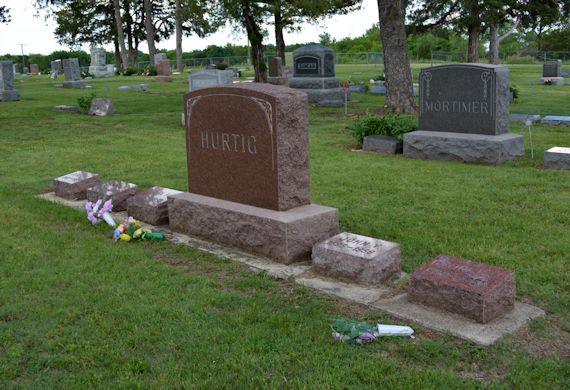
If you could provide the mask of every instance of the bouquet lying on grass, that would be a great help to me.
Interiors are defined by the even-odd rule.
[[[113,207],[112,201],[111,199],[107,200],[105,196],[95,202],[87,202],[85,205],[88,220],[93,224],[97,224],[103,220],[110,226],[114,228],[113,239],[117,241],[146,240],[157,240],[161,241],[165,239],[164,233],[160,232],[153,232],[147,228],[142,228],[140,221],[130,217],[122,224],[117,225],[110,213]]]
[[[413,338],[413,329],[407,326],[387,325],[380,324],[372,325],[364,322],[360,322],[340,317],[334,319],[331,327],[333,331],[332,335],[335,341],[344,342],[359,345],[370,343],[379,337],[386,336],[408,336]]]

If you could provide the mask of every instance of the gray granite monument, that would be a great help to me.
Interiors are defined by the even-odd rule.
[[[523,136],[509,133],[509,70],[504,66],[467,63],[444,65],[423,69],[420,74],[419,130],[404,135],[404,155],[408,157],[439,160],[447,160],[470,163],[497,164],[524,157],[524,141]]]
[[[553,147],[544,152],[544,168],[549,169],[570,170],[570,147]]]
[[[344,106],[345,100],[344,93],[340,87],[340,79],[335,76],[334,50],[320,45],[308,45],[298,49],[293,52],[294,71],[293,76],[289,80],[289,87],[302,90],[308,94],[310,102],[316,103],[321,106],[338,107]]]
[[[50,77],[53,79],[57,79],[57,78],[63,71],[63,69],[62,60],[58,59],[58,60],[51,61],[51,66]]]
[[[114,75],[114,65],[106,65],[106,53],[104,48],[92,46],[90,51],[91,59],[91,63],[89,69],[89,73],[96,77],[110,77]]]
[[[18,91],[14,87],[14,80],[13,65],[11,61],[0,61],[0,101],[4,102],[11,101],[20,101],[20,95]]]
[[[162,60],[166,60],[168,59],[166,54],[164,53],[156,53],[154,56],[154,62],[155,66],[159,66],[158,65]]]
[[[233,83],[234,74],[233,70],[222,70],[213,69],[209,70],[205,70],[191,74],[189,80],[189,90],[192,91],[201,88],[209,87],[219,85],[225,85]]]
[[[85,86],[85,82],[81,79],[81,75],[80,71],[79,62],[77,58],[70,58],[62,60],[64,75],[65,79],[63,83],[63,88],[74,88],[83,89]]]

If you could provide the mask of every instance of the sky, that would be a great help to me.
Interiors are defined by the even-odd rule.
[[[37,16],[31,0],[0,0],[0,5],[9,6],[12,21],[8,24],[0,24],[0,55],[9,54],[21,54],[21,43],[25,54],[48,54],[57,50],[69,50],[69,48],[59,45],[53,33],[57,24],[52,20],[45,20],[43,15]],[[361,10],[348,14],[325,19],[318,25],[303,24],[299,32],[285,34],[285,44],[301,43],[318,41],[319,34],[326,32],[336,39],[360,36],[374,24],[378,22],[377,0],[364,0]],[[236,35],[230,28],[226,28],[204,39],[193,36],[183,38],[183,51],[189,51],[199,49],[203,49],[209,45],[215,45],[224,46],[228,43],[246,45],[247,41],[245,33]],[[169,40],[160,42],[156,45],[160,49],[175,50],[175,40],[172,36]],[[265,43],[274,43],[274,35],[270,25],[268,31],[269,33]],[[145,43],[141,43],[139,49],[144,52],[149,52]],[[104,45],[105,49],[113,51],[113,45]],[[82,49],[89,52],[89,45],[82,45]]]

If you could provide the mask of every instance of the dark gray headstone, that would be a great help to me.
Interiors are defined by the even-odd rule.
[[[386,87],[383,85],[373,85],[371,88],[370,93],[373,95],[386,95]]]
[[[321,45],[308,45],[298,49],[293,52],[294,72],[294,77],[335,77],[334,51]]]
[[[0,61],[0,101],[20,101],[20,95],[18,91],[14,87],[14,80],[13,65],[11,61]]]
[[[543,63],[543,77],[561,77],[562,61],[560,60],[548,60]]]
[[[507,67],[495,65],[473,64],[449,64],[423,69],[420,73],[420,105],[419,130],[430,131],[494,135],[504,134],[508,131],[509,115],[509,72]]]
[[[156,53],[154,56],[154,61],[156,67],[162,60],[166,60],[168,59],[165,53]]]
[[[377,152],[389,154],[401,154],[403,150],[403,141],[393,137],[381,135],[372,135],[364,138],[363,147],[361,148],[365,151]]]

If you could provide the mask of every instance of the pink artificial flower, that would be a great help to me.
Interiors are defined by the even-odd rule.
[[[332,334],[334,340],[340,342],[344,341],[343,340],[343,335],[335,331],[333,331]]]
[[[93,210],[93,206],[92,202],[87,202],[84,207],[87,212],[92,212]]]
[[[376,337],[373,333],[367,332],[360,334],[356,340],[355,339],[356,343],[360,344],[364,344],[369,343],[375,340],[377,338]]]

